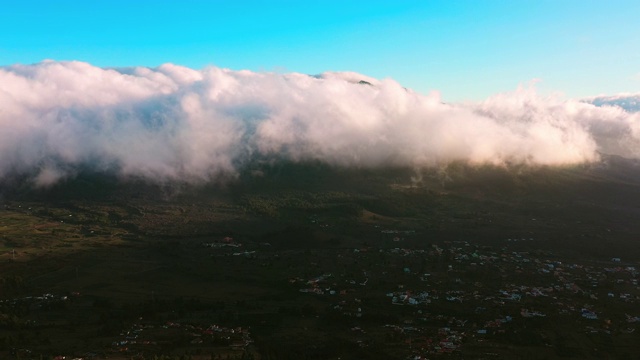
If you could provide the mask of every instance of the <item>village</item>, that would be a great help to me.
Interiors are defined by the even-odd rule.
[[[478,349],[491,348],[485,355],[495,354],[507,338],[512,344],[516,338],[525,345],[557,346],[552,329],[563,323],[571,324],[572,328],[586,334],[607,337],[629,335],[628,340],[633,342],[640,317],[637,306],[640,299],[637,268],[619,258],[603,259],[597,263],[591,262],[576,263],[564,261],[561,256],[550,251],[513,251],[511,241],[536,241],[532,239],[505,239],[504,245],[498,249],[483,247],[464,241],[445,242],[427,249],[410,249],[399,247],[384,249],[361,248],[337,256],[339,260],[350,256],[351,262],[368,264],[367,259],[373,257],[385,266],[362,267],[361,273],[322,274],[308,279],[294,278],[289,281],[300,286],[299,291],[313,296],[322,296],[335,301],[332,310],[351,320],[351,330],[358,334],[360,346],[395,338],[398,347],[405,343],[403,350],[409,358],[428,358],[436,354],[477,352]],[[381,313],[393,315],[394,323],[372,326],[365,319],[371,314],[378,317]],[[608,351],[595,344],[592,349],[579,348],[584,344],[574,343],[575,351]],[[390,240],[395,245],[401,245],[402,241],[395,237]],[[377,289],[377,297],[369,288]]]
[[[554,354],[585,354],[589,356],[603,356],[611,353],[620,342],[627,342],[626,346],[634,346],[640,321],[638,275],[636,264],[626,263],[623,257],[577,262],[564,260],[561,255],[548,250],[521,251],[522,243],[535,246],[535,239],[504,239],[500,247],[482,246],[469,241],[446,241],[419,248],[403,248],[406,238],[420,236],[414,232],[405,232],[400,238],[397,231],[382,230],[384,246],[317,250],[312,261],[296,263],[293,259],[308,259],[308,251],[274,251],[270,244],[247,241],[243,244],[229,236],[200,245],[209,251],[203,254],[222,263],[245,267],[258,266],[283,279],[282,296],[292,299],[290,305],[269,306],[269,301],[242,299],[231,303],[233,316],[218,316],[219,325],[195,320],[202,311],[199,307],[176,314],[177,306],[162,299],[153,299],[158,310],[149,317],[119,322],[125,326],[111,336],[106,333],[104,347],[76,350],[76,358],[86,359],[113,356],[143,356],[178,348],[195,360],[204,354],[218,354],[219,358],[246,358],[257,355],[251,327],[269,327],[269,317],[300,318],[319,328],[332,328],[335,336],[357,347],[362,355],[382,349],[394,359],[427,359],[436,356],[467,356],[508,357],[516,345],[534,348],[541,347]],[[80,306],[105,307],[99,300],[75,292],[62,295],[47,294],[0,300],[4,312],[19,308],[27,316],[4,318],[3,326],[31,331],[57,325],[43,322],[46,312],[71,310]],[[18,347],[21,339],[4,335],[3,343],[25,359],[40,348]],[[286,274],[279,271],[278,263],[287,264]],[[242,314],[248,307],[253,315]]]
[[[640,320],[640,263],[635,252],[581,253],[561,244],[554,235],[559,224],[534,218],[509,222],[501,231],[492,231],[500,216],[487,212],[441,212],[423,219],[399,220],[375,216],[353,218],[350,211],[306,213],[297,218],[274,221],[253,218],[232,222],[245,211],[239,207],[225,207],[222,213],[231,223],[208,232],[201,229],[215,216],[200,208],[140,206],[141,212],[104,204],[104,208],[43,208],[34,203],[9,203],[4,207],[5,250],[1,255],[3,269],[0,298],[0,357],[10,359],[191,359],[388,359],[411,360],[442,358],[628,358],[640,352],[638,339]],[[163,224],[173,213],[193,212],[189,222]],[[575,239],[582,239],[594,226],[578,223]],[[22,235],[20,228],[31,229],[32,235]]]

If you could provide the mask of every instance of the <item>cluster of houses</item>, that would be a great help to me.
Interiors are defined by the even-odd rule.
[[[204,242],[200,244],[204,247],[213,248],[233,247],[232,248],[242,247],[242,244],[234,240],[234,238],[230,237],[225,237],[221,239],[216,241],[206,243]]]
[[[552,321],[560,316],[586,331],[620,332],[631,333],[640,322],[636,306],[640,302],[639,273],[633,264],[625,264],[617,258],[595,260],[569,261],[550,251],[544,250],[521,251],[523,244],[508,244],[498,248],[476,245],[466,241],[451,241],[420,249],[395,247],[364,251],[356,248],[349,257],[361,264],[376,264],[366,258],[374,258],[382,263],[368,268],[361,265],[360,271],[368,276],[358,279],[356,273],[332,275],[328,273],[308,279],[294,278],[289,282],[301,285],[300,292],[324,296],[345,295],[330,308],[354,319],[357,329],[364,334],[374,334],[369,323],[356,323],[367,314],[384,313],[398,314],[398,323],[385,325],[401,335],[399,342],[405,342],[407,354],[416,358],[427,357],[437,353],[460,351],[463,345],[487,341],[495,334],[500,334],[532,321]],[[469,313],[468,309],[476,309],[473,318],[456,320],[444,331],[435,309],[453,314]],[[393,290],[379,293],[378,297],[387,297],[386,301],[376,300],[366,285],[372,281],[377,285],[389,283],[391,278],[397,281]],[[407,318],[405,310],[393,312],[394,306],[404,306],[418,322],[408,326],[402,322]],[[406,232],[384,230],[394,245],[396,236]],[[507,239],[507,243],[533,241],[532,238]],[[629,314],[621,315],[617,305],[626,304]],[[354,279],[343,287],[340,279],[350,277]],[[382,308],[380,304],[388,304],[389,308]]]
[[[10,307],[25,305],[30,307],[28,308],[36,308],[45,307],[48,305],[56,303],[65,302],[70,298],[66,295],[56,295],[48,293],[42,295],[36,296],[28,296],[16,298],[8,299],[0,299],[0,306],[12,306]]]
[[[244,350],[253,343],[249,329],[241,327],[227,327],[216,325],[203,326],[194,324],[167,321],[163,324],[159,324],[152,322],[145,322],[141,317],[139,321],[133,324],[127,329],[120,333],[120,338],[112,343],[112,350],[114,353],[131,354],[136,354],[151,351],[166,342],[168,338],[183,338],[188,339],[188,343],[181,345],[188,346],[225,346],[233,350]]]

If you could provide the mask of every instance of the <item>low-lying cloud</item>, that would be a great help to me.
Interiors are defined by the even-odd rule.
[[[326,73],[316,76],[226,70],[214,67],[196,70],[170,64],[151,69],[142,67],[119,69],[99,68],[86,63],[46,61],[38,64],[0,67],[0,179],[13,175],[29,175],[39,185],[48,185],[70,176],[84,168],[158,181],[177,180],[191,182],[209,181],[236,174],[244,165],[258,158],[278,157],[294,161],[317,160],[340,166],[372,167],[389,165],[428,166],[460,161],[476,164],[500,164],[563,165],[598,161],[600,153],[640,158],[640,114],[593,98],[585,101],[539,96],[532,86],[519,88],[513,92],[496,95],[478,103],[444,104],[437,93],[421,95],[390,79],[378,80],[354,73]]]

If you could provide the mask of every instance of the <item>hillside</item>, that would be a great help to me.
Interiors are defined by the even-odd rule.
[[[321,163],[260,162],[248,165],[235,179],[215,184],[155,184],[86,172],[48,188],[35,188],[22,180],[3,183],[0,216],[0,335],[2,358],[65,355],[99,358],[118,356],[148,358],[162,354],[195,359],[225,358],[296,359],[368,358],[403,359],[413,354],[476,357],[496,356],[510,358],[531,350],[529,358],[579,357],[588,358],[636,356],[640,351],[625,316],[634,316],[640,293],[634,266],[640,263],[640,229],[635,225],[640,213],[640,166],[636,161],[607,156],[601,163],[567,167],[476,167],[458,163],[439,168],[411,169],[407,168],[361,169],[331,167]],[[490,321],[513,319],[480,337],[468,334],[484,333]],[[580,308],[590,304],[586,315],[604,317],[594,322],[581,319]],[[430,338],[450,344],[424,343],[420,347],[407,345]],[[505,291],[516,294],[510,301],[503,299]],[[572,264],[560,270],[548,271],[559,264]],[[530,314],[549,314],[544,320]]]

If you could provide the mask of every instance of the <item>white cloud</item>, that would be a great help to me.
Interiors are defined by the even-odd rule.
[[[388,164],[425,166],[461,160],[477,164],[517,163],[558,165],[597,161],[599,152],[640,157],[640,115],[619,108],[538,95],[533,87],[522,87],[511,93],[499,94],[479,103],[460,105],[443,104],[438,94],[420,95],[390,79],[378,80],[354,73],[327,73],[317,76],[234,71],[212,67],[199,71],[171,64],[154,68],[102,69],[85,63],[47,61],[36,65],[17,65],[0,68],[0,178],[16,173],[33,175],[36,183],[46,185],[71,175],[80,167],[89,167],[122,175],[142,177],[154,181],[177,180],[196,182],[234,175],[242,165],[258,156],[279,156],[294,160],[314,159],[345,166],[379,166]]]

